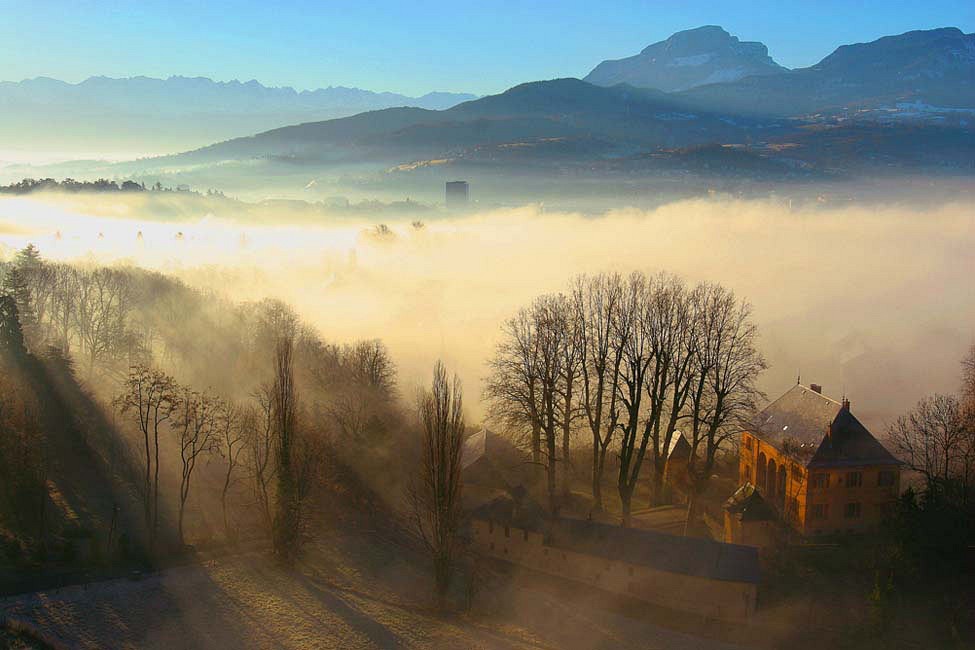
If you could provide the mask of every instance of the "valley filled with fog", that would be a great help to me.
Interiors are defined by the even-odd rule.
[[[264,206],[260,217],[219,217],[196,208],[165,211],[138,198],[89,196],[0,199],[0,241],[7,256],[32,241],[46,259],[153,268],[241,302],[277,297],[290,304],[328,339],[340,342],[379,337],[389,345],[409,395],[438,357],[457,369],[468,388],[470,409],[479,417],[485,365],[499,337],[501,323],[538,293],[564,291],[573,274],[607,271],[668,271],[692,281],[718,281],[754,305],[761,347],[771,363],[760,384],[769,395],[776,395],[802,376],[854,401],[863,420],[877,430],[929,390],[949,390],[958,382],[959,366],[975,317],[971,280],[975,217],[969,205],[931,199],[927,208],[881,204],[845,207],[793,206],[783,201],[720,198],[677,201],[652,210],[616,209],[593,215],[545,210],[537,206],[420,218],[393,214],[322,216],[294,206]]]

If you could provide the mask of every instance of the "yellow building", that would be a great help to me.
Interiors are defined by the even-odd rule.
[[[870,531],[878,525],[899,494],[901,463],[852,415],[849,400],[837,401],[823,395],[821,387],[814,384],[808,387],[798,384],[759,413],[752,431],[742,434],[739,467],[740,484],[753,486],[774,512],[794,530],[804,535],[820,535]],[[726,522],[726,531],[731,531],[729,541],[741,541],[749,520],[743,507],[726,509],[726,517],[741,520]]]

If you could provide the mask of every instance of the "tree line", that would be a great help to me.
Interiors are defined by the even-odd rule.
[[[36,179],[32,178],[25,178],[20,181],[6,185],[0,185],[0,194],[26,195],[38,192],[60,192],[77,193],[81,192],[102,193],[115,193],[119,192],[134,193],[151,191],[156,192],[173,192],[172,188],[164,187],[158,180],[153,186],[147,187],[144,182],[138,182],[131,180],[119,181],[101,178],[91,181],[81,181],[70,178],[66,178],[60,181],[53,178]]]
[[[561,496],[568,492],[570,439],[579,432],[591,439],[591,487],[595,510],[604,507],[602,487],[607,454],[611,449],[618,455],[617,490],[622,507],[624,526],[630,524],[634,493],[645,462],[649,464],[653,499],[663,500],[663,475],[669,451],[677,435],[684,435],[692,449],[688,467],[692,481],[690,518],[693,514],[694,495],[706,486],[719,452],[742,427],[762,396],[755,383],[767,364],[757,348],[758,331],[752,320],[750,305],[719,284],[707,283],[692,285],[673,275],[634,273],[627,276],[611,273],[576,277],[565,292],[540,296],[504,323],[500,344],[491,360],[486,392],[493,418],[510,430],[523,432],[533,462],[544,468],[550,510],[558,512]]]
[[[182,542],[189,504],[197,498],[199,472],[206,474],[208,489],[216,482],[225,536],[232,537],[236,531],[233,512],[251,511],[278,545],[278,554],[287,559],[307,528],[307,497],[324,465],[326,449],[337,450],[343,461],[388,465],[402,421],[397,395],[395,366],[381,340],[365,340],[339,346],[325,342],[287,306],[275,300],[238,304],[161,274],[130,267],[106,267],[48,262],[30,245],[0,267],[0,356],[40,362],[55,358],[78,368],[87,389],[103,404],[106,418],[117,421],[118,434],[109,440],[89,440],[110,468],[115,457],[131,457],[135,470],[127,479],[136,489],[150,547],[154,545],[171,502],[175,527]],[[12,386],[0,400],[0,460],[26,468],[41,467],[43,445],[33,444],[31,432],[39,427],[26,382],[11,376]],[[16,482],[2,481],[4,490],[23,492]],[[28,481],[40,498],[44,498],[37,481]],[[37,463],[23,463],[22,455],[30,453]],[[11,491],[10,504],[19,501]]]

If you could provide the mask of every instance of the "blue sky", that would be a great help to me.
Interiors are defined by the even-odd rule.
[[[678,30],[717,23],[744,40],[762,40],[778,62],[791,68],[813,64],[841,44],[872,40],[883,35],[942,26],[957,26],[967,33],[975,31],[975,3],[970,0],[884,1],[727,1],[697,2],[661,1],[466,2],[361,0],[356,2],[182,0],[126,2],[115,0],[0,0],[0,81],[49,76],[75,82],[92,75],[205,76],[220,80],[255,79],[267,85],[290,85],[300,89],[342,85],[415,94],[437,89],[490,94],[527,80],[584,75],[600,60],[630,55]]]

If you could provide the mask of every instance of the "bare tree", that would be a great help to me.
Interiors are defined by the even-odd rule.
[[[273,527],[273,539],[275,552],[281,562],[288,566],[292,565],[297,557],[300,545],[300,495],[295,463],[298,409],[298,397],[294,377],[294,336],[282,336],[277,342],[274,360],[274,375],[271,391],[271,409],[275,451],[277,487]]]
[[[627,528],[631,523],[632,500],[650,436],[645,432],[641,437],[641,426],[646,418],[643,405],[643,398],[649,370],[653,361],[647,329],[643,323],[643,313],[648,300],[649,287],[645,275],[634,273],[627,280],[622,296],[616,330],[616,345],[620,347],[621,362],[617,390],[622,408],[620,422],[621,437],[619,451],[618,491],[620,496],[622,509],[622,525]]]
[[[78,271],[73,267],[63,264],[58,264],[53,266],[53,287],[51,292],[50,301],[49,315],[54,338],[64,354],[68,354],[70,350],[71,336],[75,321],[74,316],[79,288]]]
[[[564,352],[568,337],[566,300],[561,295],[547,295],[537,298],[532,306],[531,312],[537,339],[537,379],[539,403],[539,418],[544,446],[544,461],[550,512],[556,515],[558,511],[557,476],[557,452],[558,438],[562,431],[562,421],[570,415],[565,403],[566,388],[563,383],[566,376],[564,365],[566,360]]]
[[[145,469],[143,492],[145,517],[151,546],[153,544],[158,528],[159,481],[159,427],[173,416],[179,400],[177,386],[174,380],[163,372],[145,365],[132,366],[121,393],[115,399],[116,406],[122,414],[133,414],[143,437]]]
[[[184,519],[186,506],[190,493],[192,476],[199,456],[213,451],[217,442],[215,438],[216,420],[221,407],[218,400],[207,393],[202,393],[184,388],[178,403],[175,416],[169,423],[176,434],[180,450],[181,466],[181,479],[179,495],[178,522],[179,543],[185,544],[184,527]]]
[[[557,391],[559,399],[559,414],[562,432],[561,442],[562,448],[561,488],[564,496],[568,497],[570,492],[570,481],[572,476],[571,441],[575,422],[584,415],[578,396],[579,383],[583,372],[582,365],[584,354],[583,327],[569,298],[559,295],[557,299],[558,314],[564,334],[561,346],[561,364],[559,382]]]
[[[237,404],[227,401],[220,401],[215,416],[216,448],[227,463],[221,493],[221,503],[225,536],[229,539],[233,537],[229,523],[228,514],[228,493],[235,480],[235,472],[240,464],[242,454],[246,447],[249,423]]]
[[[975,464],[975,432],[966,420],[961,403],[955,396],[936,395],[921,400],[911,412],[899,418],[889,427],[888,434],[897,452],[910,468],[922,474],[930,486],[946,487],[955,482],[966,495],[970,492]]]
[[[602,479],[607,451],[613,439],[619,420],[618,393],[623,350],[619,343],[619,311],[624,283],[618,274],[578,277],[574,282],[572,292],[574,315],[578,328],[580,346],[581,404],[592,438],[592,493],[595,511],[602,511]]]
[[[353,379],[364,386],[391,394],[395,388],[395,366],[384,343],[378,339],[372,339],[357,342],[345,349],[343,354],[344,360]]]
[[[652,361],[646,387],[649,409],[644,435],[649,436],[651,443],[650,450],[653,467],[651,500],[657,504],[662,503],[664,475],[669,452],[675,435],[679,435],[677,425],[681,418],[694,380],[694,365],[697,318],[688,290],[681,279],[667,275],[660,275],[651,279],[647,302],[643,314],[642,326],[647,330],[646,336]]]
[[[274,486],[276,482],[276,469],[274,459],[275,442],[271,390],[271,385],[264,385],[254,393],[254,398],[257,403],[257,407],[251,407],[244,412],[242,427],[247,432],[246,447],[246,456],[248,468],[251,474],[253,490],[265,524],[265,528],[269,535],[273,534],[273,520]]]
[[[417,531],[432,559],[439,607],[444,608],[458,550],[457,534],[461,520],[461,451],[463,443],[464,425],[461,383],[457,377],[449,381],[443,364],[438,361],[434,368],[431,390],[420,395],[418,402],[418,414],[422,430],[421,460],[418,480],[411,490],[410,498]]]
[[[962,393],[963,405],[965,409],[965,415],[970,427],[975,428],[975,345],[973,345],[962,362],[963,374]]]
[[[521,309],[514,317],[506,321],[502,329],[502,338],[489,364],[491,371],[486,384],[485,395],[490,404],[491,417],[510,430],[527,430],[532,463],[541,465],[541,391],[539,383],[539,341],[536,318],[530,309]]]
[[[81,349],[87,360],[89,376],[93,374],[98,363],[111,360],[118,356],[124,348],[126,338],[126,321],[129,309],[131,287],[124,274],[115,270],[101,267],[90,271],[80,273],[78,277],[78,290],[75,312],[75,325]]]
[[[743,431],[763,396],[756,386],[757,377],[767,368],[767,363],[757,348],[758,329],[751,319],[751,305],[737,300],[733,292],[713,283],[697,286],[691,295],[698,325],[695,332],[693,382],[689,403],[689,440],[691,452],[687,468],[690,481],[686,531],[695,520],[698,497],[712,474],[717,454],[724,444]]]

